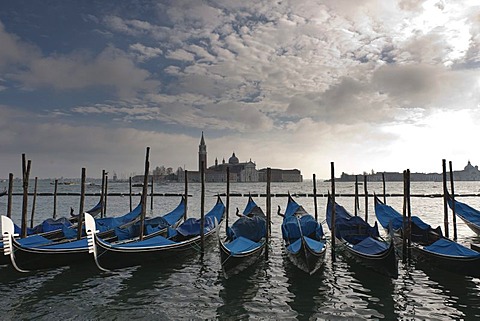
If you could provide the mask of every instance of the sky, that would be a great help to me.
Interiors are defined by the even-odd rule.
[[[301,169],[304,178],[330,178],[330,163],[335,163],[335,175],[385,171],[442,172],[442,158],[453,162],[454,169],[462,169],[469,161],[480,166],[480,149],[477,142],[480,131],[480,4],[477,0],[427,1],[403,0],[280,0],[274,1],[202,0],[143,1],[48,0],[38,1],[17,0],[0,2],[0,177],[21,176],[22,152],[32,163],[30,178],[80,177],[82,167],[86,168],[88,177],[100,177],[103,169],[120,177],[143,173],[146,148],[150,147],[150,165],[197,170],[200,138],[203,130],[208,154],[208,165],[229,158],[234,151],[241,162],[253,160],[259,168]]]

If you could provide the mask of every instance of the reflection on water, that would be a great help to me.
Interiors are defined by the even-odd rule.
[[[280,227],[282,219],[272,213],[272,236],[268,260],[261,259],[244,273],[227,280],[222,276],[219,250],[215,238],[209,241],[203,259],[197,253],[167,260],[158,266],[137,267],[106,273],[80,266],[75,266],[29,274],[21,274],[0,266],[0,282],[2,319],[45,319],[49,320],[84,319],[126,320],[132,319],[174,320],[185,319],[255,320],[262,319],[297,320],[333,319],[351,320],[386,319],[471,320],[480,318],[480,279],[470,278],[399,262],[399,278],[394,280],[374,272],[339,255],[333,263],[328,249],[324,265],[316,275],[309,276],[293,267],[283,253]],[[412,214],[417,215],[433,226],[443,225],[443,202],[440,198],[412,198]],[[272,184],[272,193],[311,193],[311,182],[290,184],[280,183]],[[189,200],[189,217],[198,217],[200,205],[200,184],[191,184],[188,191],[193,195]],[[38,213],[34,218],[39,221],[50,216],[52,212],[52,197],[38,197],[36,206]],[[480,243],[480,239],[462,222],[457,219],[459,242],[468,246],[470,242]],[[129,197],[110,197],[107,213],[125,213],[129,207]],[[180,200],[176,197],[155,198],[154,213],[162,213],[175,208]],[[265,183],[253,184],[231,184],[232,193],[265,193]],[[412,184],[412,193],[442,193],[441,183],[428,182]],[[207,184],[206,211],[214,205],[216,193],[225,193],[225,184]],[[58,212],[68,213],[69,206],[78,207],[79,197],[63,196],[58,199]],[[155,193],[182,193],[184,184],[155,185]],[[459,193],[478,192],[478,182],[459,182],[455,188]],[[244,208],[246,197],[230,198],[230,214],[235,207]],[[14,197],[13,217],[18,223],[21,210],[21,197]],[[325,220],[326,198],[318,198],[319,221]],[[353,193],[353,183],[341,183],[336,186],[339,193]],[[387,192],[392,193],[402,192],[402,183],[387,183]],[[338,201],[353,213],[353,198],[339,197]],[[302,205],[307,211],[314,213],[312,198],[300,198]],[[387,202],[398,210],[402,210],[402,198],[390,197]],[[128,184],[111,184],[111,192],[128,192]],[[469,197],[462,200],[474,207],[480,208],[480,197]],[[286,197],[273,197],[272,208],[286,205]],[[382,183],[368,183],[369,193],[382,191]],[[318,183],[318,193],[327,194],[330,183]],[[79,192],[79,186],[62,186],[61,192]],[[43,185],[39,181],[39,192],[52,192],[49,182]],[[369,223],[375,220],[372,200],[369,204]],[[98,197],[88,197],[85,206],[96,205]],[[265,209],[265,198],[257,197],[257,204]]]
[[[248,319],[250,314],[249,305],[253,302],[258,290],[258,278],[265,268],[266,263],[259,259],[259,263],[243,271],[245,273],[238,274],[226,279],[221,271],[218,272],[218,281],[221,286],[219,293],[219,295],[223,302],[223,304],[217,308],[217,316],[221,319],[229,319],[244,320]]]
[[[397,319],[398,315],[395,313],[393,295],[395,280],[388,276],[377,272],[360,264],[355,259],[347,257],[342,257],[348,264],[348,270],[352,272],[351,276],[353,279],[351,285],[353,291],[359,296],[364,298],[367,304],[366,307],[366,311],[370,311],[372,313],[372,317],[379,318],[393,317]]]
[[[317,312],[321,316],[322,307],[325,303],[327,294],[329,289],[324,276],[325,271],[323,267],[319,269],[316,273],[311,276],[293,265],[288,259],[288,257],[284,253],[283,258],[285,273],[287,277],[287,288],[290,293],[287,303],[296,314],[296,320],[310,320]]]

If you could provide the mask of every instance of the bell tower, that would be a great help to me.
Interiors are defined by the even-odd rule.
[[[199,154],[198,152],[199,158],[198,170],[200,173],[201,169],[202,163],[203,161],[203,167],[204,171],[206,170],[207,166],[207,152],[206,145],[204,139],[203,130],[199,147]]]

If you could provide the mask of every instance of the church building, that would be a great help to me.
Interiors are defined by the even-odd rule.
[[[230,175],[230,182],[254,182],[265,181],[263,172],[256,169],[256,164],[251,159],[246,162],[241,162],[234,152],[226,163],[224,158],[220,164],[216,158],[214,165],[207,167],[207,147],[205,143],[203,132],[202,133],[198,154],[198,171],[188,171],[188,182],[200,182],[201,178],[200,173],[202,166],[205,174],[205,182],[227,182],[227,168],[229,169]],[[272,179],[272,181],[302,181],[302,177],[299,170],[294,170],[297,177],[286,180],[276,180]],[[178,172],[178,182],[185,182],[185,172]],[[286,174],[278,177],[287,177]],[[287,172],[291,175],[290,171],[284,171]],[[284,170],[276,170],[281,172]]]

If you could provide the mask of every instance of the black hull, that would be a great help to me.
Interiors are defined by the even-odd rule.
[[[237,254],[233,255],[228,249],[222,241],[219,241],[220,247],[220,252],[221,264],[223,272],[225,277],[228,278],[240,273],[257,262],[262,254],[264,253],[265,243],[264,243],[259,247],[247,252],[241,254]]]
[[[170,245],[162,246],[138,247],[114,247],[102,241],[95,237],[95,244],[97,255],[97,264],[101,269],[112,270],[120,269],[134,266],[145,265],[162,264],[165,259],[169,259],[177,257],[181,259],[190,254],[200,253],[201,249],[201,238],[198,236],[189,240]],[[204,235],[206,243],[210,236],[215,233],[215,229]]]
[[[0,251],[0,266],[2,266],[10,264],[10,258],[8,256],[4,255],[3,254],[3,246],[2,249]]]
[[[392,240],[388,249],[380,253],[375,255],[371,255],[355,251],[352,247],[345,243],[344,249],[349,256],[354,259],[359,263],[377,272],[388,276],[394,278],[398,278],[398,262],[397,260],[394,242]],[[343,242],[340,239],[339,242]]]
[[[422,248],[418,246],[414,246],[412,249],[412,253],[419,264],[424,264],[428,268],[438,268],[458,274],[480,278],[480,258],[470,258],[456,257],[441,255],[426,251]]]
[[[294,266],[307,273],[312,275],[319,270],[322,265],[323,265],[326,251],[326,247],[324,247],[322,251],[318,253],[310,250],[305,244],[305,242],[302,242],[302,246],[301,250],[297,253],[292,253],[286,249],[284,250],[287,252],[287,256]]]
[[[27,271],[31,271],[49,269],[80,263],[91,264],[91,256],[88,252],[88,247],[78,249],[64,250],[55,250],[32,248],[25,248],[15,242],[13,243],[14,253],[13,251],[14,260],[12,261],[9,256],[5,256],[13,266],[15,269],[27,272]]]

